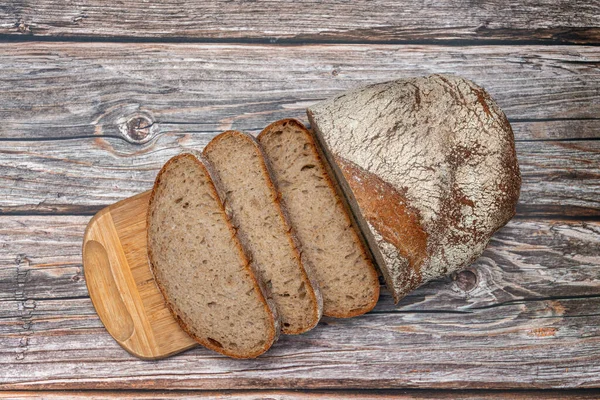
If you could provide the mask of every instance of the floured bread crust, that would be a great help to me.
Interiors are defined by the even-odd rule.
[[[312,127],[345,191],[396,302],[412,290],[425,282],[465,268],[480,256],[493,233],[513,218],[520,189],[521,179],[515,152],[513,132],[504,113],[483,89],[468,80],[454,76],[433,75],[370,85],[309,107],[308,114]]]

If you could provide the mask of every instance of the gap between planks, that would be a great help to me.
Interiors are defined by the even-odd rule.
[[[14,391],[0,392],[0,398],[20,399],[39,398],[60,400],[65,399],[151,399],[159,398],[164,399],[177,398],[215,400],[225,400],[229,399],[250,400],[266,399],[273,400],[291,400],[314,399],[328,400],[349,399],[362,399],[366,400],[377,399],[417,400],[426,399],[477,400],[486,397],[491,397],[495,399],[526,400],[542,399],[547,400],[578,400],[597,399],[600,395],[600,390],[591,389],[555,390],[428,390],[413,389],[401,390],[333,390],[233,390],[215,391],[199,390],[195,391],[185,390],[170,390],[166,391],[129,389],[117,391],[99,390],[90,390],[86,391],[72,390],[42,391]]]

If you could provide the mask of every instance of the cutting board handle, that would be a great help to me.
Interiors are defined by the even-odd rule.
[[[90,240],[86,242],[84,249],[84,264],[86,265],[87,277],[89,283],[99,290],[90,291],[90,295],[102,322],[111,335],[118,341],[125,341],[133,335],[134,331],[134,324],[130,314],[127,309],[115,281],[107,252],[102,244],[94,240]]]
[[[90,221],[85,232],[83,246],[83,258],[84,272],[90,297],[103,324],[114,339],[124,348],[132,354],[143,359],[160,359],[198,345],[179,325],[168,308],[164,298],[154,280],[148,261],[146,245],[147,241],[146,218],[150,195],[150,191],[138,195],[121,201],[99,211]]]

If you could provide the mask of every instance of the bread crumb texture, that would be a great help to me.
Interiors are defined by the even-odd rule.
[[[312,137],[302,124],[294,120],[284,120],[273,124],[261,132],[259,140],[272,166],[276,184],[287,207],[291,222],[302,244],[303,258],[315,274],[323,296],[323,311],[325,315],[337,317],[350,317],[370,311],[375,305],[379,296],[379,283],[376,270],[367,252],[362,245],[359,236],[341,200],[337,195]]]
[[[203,153],[212,165],[217,177],[215,184],[222,190],[224,202],[241,242],[249,253],[252,264],[271,295],[282,318],[282,332],[289,334],[302,333],[314,327],[320,319],[320,299],[314,285],[309,280],[301,261],[300,253],[292,237],[291,229],[280,205],[277,192],[273,186],[264,157],[258,143],[249,135],[235,131],[227,131],[213,139],[205,149]]]
[[[256,356],[267,350],[276,338],[275,320],[248,266],[248,261],[245,257],[229,223],[207,170],[197,158],[189,153],[172,158],[164,167],[157,177],[149,208],[148,221],[148,245],[151,268],[172,312],[186,331],[200,343],[207,347],[230,356],[243,358]]]

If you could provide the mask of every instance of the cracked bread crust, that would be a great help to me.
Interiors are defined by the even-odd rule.
[[[224,222],[230,239],[234,246],[235,255],[241,264],[244,277],[250,279],[246,283],[247,287],[251,288],[247,294],[253,294],[259,305],[260,317],[266,318],[263,322],[266,329],[264,338],[259,342],[259,346],[250,351],[235,351],[222,345],[222,343],[209,337],[205,338],[196,333],[198,326],[192,327],[198,321],[192,321],[172,298],[179,297],[179,293],[169,292],[168,287],[171,282],[162,282],[160,268],[166,265],[158,266],[162,261],[157,261],[156,251],[165,251],[165,249],[154,249],[153,245],[156,234],[153,229],[154,224],[153,212],[156,208],[157,197],[162,195],[162,182],[166,172],[175,164],[183,160],[193,163],[194,167],[199,169],[206,179],[207,195],[215,200],[220,199],[213,183],[210,170],[204,163],[201,155],[195,152],[181,154],[170,159],[163,167],[157,176],[151,195],[147,217],[148,232],[147,230],[149,264],[157,285],[164,297],[168,308],[183,330],[204,347],[234,358],[254,358],[268,350],[278,337],[280,329],[278,316],[272,302],[268,301],[251,268],[248,260],[238,240],[220,201],[213,201],[216,208],[215,214]],[[185,229],[185,227],[176,227],[180,229]],[[230,316],[222,316],[228,319]]]
[[[370,85],[309,107],[307,111],[310,122],[349,199],[350,203],[396,302],[421,284],[463,269],[476,260],[482,253],[493,233],[513,217],[520,190],[521,179],[515,151],[513,133],[506,116],[482,88],[467,80],[456,76],[432,75]]]
[[[276,305],[282,321],[282,334],[299,334],[307,331],[316,326],[322,315],[322,298],[319,288],[311,270],[302,260],[296,235],[291,227],[285,207],[282,203],[280,194],[273,185],[273,177],[262,148],[253,136],[237,131],[226,131],[212,139],[202,152],[214,171],[215,185],[227,212],[236,229],[240,241],[249,254],[251,263],[262,283],[269,282],[268,293]],[[250,162],[242,168],[253,171],[254,163],[258,163],[259,180],[252,183],[252,189],[263,190],[267,192],[264,198],[270,206],[255,209],[260,206],[253,203],[252,195],[246,191],[244,195],[245,199],[240,198],[239,191],[243,189],[239,181],[245,172],[238,173],[235,169],[239,164],[233,165],[229,151],[236,151],[236,162]],[[257,218],[267,218],[280,236],[264,239],[257,238],[263,233],[261,229],[256,229]],[[289,293],[289,285],[294,283],[293,274],[298,273],[303,291],[298,298]],[[278,260],[269,258],[270,248],[288,253],[290,257],[282,256]],[[296,315],[303,307],[309,307],[309,314]],[[260,248],[265,242],[269,245],[268,249]],[[249,206],[253,216],[246,215]],[[244,149],[246,145],[250,145],[250,152]],[[284,274],[280,268],[287,268]],[[263,232],[268,235],[276,232]],[[274,213],[275,221],[271,220]]]

